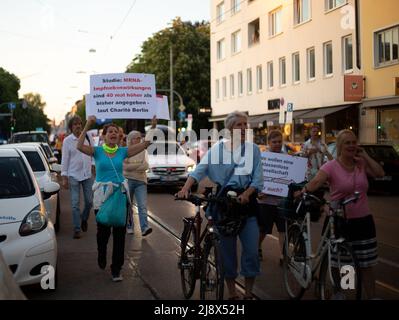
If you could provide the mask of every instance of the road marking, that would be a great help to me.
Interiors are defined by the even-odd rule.
[[[392,267],[399,268],[399,264],[394,262],[393,261],[382,258],[378,258],[378,261],[384,264],[388,265]]]
[[[399,289],[395,287],[391,286],[387,284],[377,280],[376,283],[376,284],[380,285],[380,286],[392,291],[399,294]]]

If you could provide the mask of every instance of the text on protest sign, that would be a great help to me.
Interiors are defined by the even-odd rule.
[[[91,113],[100,119],[150,119],[156,114],[157,106],[155,82],[155,76],[151,74],[120,73],[122,74],[99,74],[90,76],[90,105],[89,109]]]
[[[261,155],[263,168],[264,182],[264,186],[263,193],[273,195],[284,197],[288,197],[288,185],[291,183],[299,183],[304,181],[307,167],[307,158],[295,157],[288,155],[279,153],[267,152],[263,152]]]

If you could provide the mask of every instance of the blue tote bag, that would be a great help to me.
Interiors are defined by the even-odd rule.
[[[122,193],[122,187],[121,185],[117,187],[114,187],[113,193],[109,197],[101,206],[99,211],[96,216],[96,222],[106,226],[113,227],[124,227],[126,224],[127,215],[126,200],[127,202],[126,193]]]

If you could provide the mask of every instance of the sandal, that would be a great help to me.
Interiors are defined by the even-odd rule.
[[[240,300],[240,297],[237,295],[231,297],[229,297],[228,300]]]
[[[255,300],[254,296],[251,294],[249,295],[245,295],[243,296],[243,300]]]

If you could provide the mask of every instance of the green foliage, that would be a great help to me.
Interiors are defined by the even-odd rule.
[[[193,129],[198,133],[200,128],[209,128],[209,123],[206,117],[199,117],[198,112],[199,108],[205,106],[210,107],[210,30],[209,23],[205,22],[184,22],[179,18],[172,20],[172,26],[164,29],[156,33],[150,38],[145,41],[142,46],[142,52],[134,58],[128,67],[126,72],[139,73],[146,73],[155,74],[157,89],[170,89],[170,46],[172,46],[173,52],[173,66],[174,88],[183,98],[183,102],[186,107],[185,112],[193,114]],[[175,94],[174,99],[174,119],[178,120],[177,116],[179,103],[178,99]],[[169,92],[160,92],[158,92],[169,96]]]
[[[24,98],[27,102],[27,108],[25,109],[23,108],[21,103],[19,103],[14,111],[14,118],[16,119],[15,132],[23,131],[34,130],[39,127],[50,133],[51,127],[49,123],[50,121],[44,112],[45,102],[42,101],[40,94],[29,93],[24,95]]]
[[[4,69],[0,67],[0,113],[9,113],[10,111],[7,104],[9,102],[18,102],[18,91],[20,88],[20,81],[15,75],[10,73]],[[9,136],[11,127],[10,124],[10,117],[0,117],[0,137],[4,138]]]

